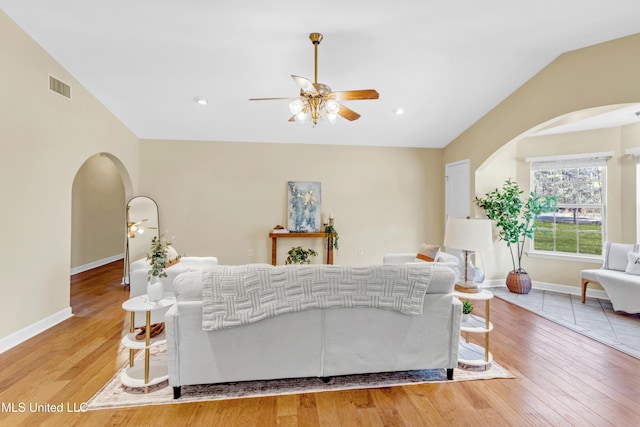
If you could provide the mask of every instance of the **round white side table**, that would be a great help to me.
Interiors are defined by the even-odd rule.
[[[152,338],[150,336],[151,316],[151,312],[167,308],[176,303],[174,295],[168,294],[164,294],[162,298],[158,301],[149,301],[146,294],[131,298],[123,303],[122,307],[125,311],[130,312],[130,332],[122,338],[121,343],[125,348],[129,348],[129,367],[122,372],[121,376],[121,380],[124,385],[130,387],[143,387],[146,394],[148,391],[148,387],[166,380],[168,377],[168,371],[166,360],[150,360],[150,349],[166,342],[166,336],[164,331],[160,334]],[[137,340],[135,329],[135,311],[142,311],[146,312],[146,332],[144,340]],[[134,362],[134,355],[137,350],[145,350],[145,356],[144,366],[136,366]]]
[[[454,295],[461,300],[478,301],[485,301],[485,317],[470,314],[467,320],[461,323],[461,332],[465,336],[460,338],[458,362],[462,366],[480,367],[484,366],[485,370],[488,369],[493,359],[493,357],[489,350],[490,341],[489,336],[494,326],[490,321],[490,300],[494,297],[493,293],[487,290],[481,290],[480,292],[474,293],[470,293],[454,291]],[[485,344],[484,348],[476,344],[469,342],[469,335],[473,333],[485,334]]]

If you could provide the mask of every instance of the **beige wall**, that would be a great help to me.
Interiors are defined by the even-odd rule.
[[[605,105],[640,102],[640,56],[636,54],[640,48],[640,34],[631,36],[570,52],[561,55],[454,140],[444,150],[444,162],[451,162],[467,158],[472,160],[472,170],[476,169],[497,150],[508,142],[532,130],[543,126],[546,122],[567,114],[589,108]]]
[[[514,165],[500,149],[510,142],[519,140],[534,130],[541,128],[550,121],[563,119],[567,114],[598,106],[640,102],[640,58],[637,54],[640,48],[640,34],[563,54],[483,117],[445,148],[443,158],[446,163],[465,158],[471,158],[472,170],[478,170],[473,183],[471,199],[477,194],[481,194],[500,185],[502,181],[495,177],[491,187],[490,170],[513,169]],[[635,159],[622,154],[624,148],[640,146],[637,127],[632,126],[616,130],[611,143],[618,156],[609,163],[612,174],[610,180],[609,209],[613,210],[613,216],[620,222],[612,223],[609,238],[625,240],[634,235],[636,229],[635,202]],[[525,267],[535,280],[578,286],[580,268],[593,268],[594,264],[585,264],[562,261],[537,260],[525,259]],[[498,257],[490,262],[490,278],[503,278],[510,267],[510,260],[501,243],[496,243],[496,252],[488,257]],[[572,152],[580,143],[571,147],[551,143],[548,155]],[[595,141],[589,151],[607,151]],[[501,162],[493,162],[497,157]],[[523,179],[519,174],[518,181]]]
[[[114,163],[109,157],[97,154],[91,157],[80,168],[73,182],[72,203],[72,219],[71,268],[81,267],[123,253],[124,244],[125,216],[125,193],[122,178]]]
[[[0,223],[4,225],[0,250],[3,274],[0,283],[0,299],[3,303],[0,315],[0,340],[40,321],[69,309],[72,197],[72,186],[75,175],[83,163],[93,155],[102,152],[110,153],[122,173],[126,173],[125,184],[130,188],[137,182],[138,142],[136,137],[10,19],[0,10],[0,55],[2,62],[0,69],[0,142],[2,150],[0,157],[0,191],[3,207],[0,211]],[[72,101],[48,90],[48,80],[50,74],[72,86]]]
[[[286,226],[287,198],[287,181],[319,181],[322,185],[322,212],[326,215],[332,212],[336,219],[335,225],[340,235],[340,253],[335,255],[335,263],[346,264],[380,263],[385,252],[416,251],[421,242],[441,243],[443,238],[443,182],[442,150],[246,143],[166,141],[147,140],[141,142],[140,160],[141,192],[153,198],[159,205],[161,230],[172,241],[177,250],[192,255],[215,255],[225,264],[256,262],[269,263],[271,258],[269,232],[276,224]],[[312,247],[310,239],[301,241],[279,240],[279,263],[283,262],[287,250],[294,244],[322,250],[320,240]],[[248,257],[248,249],[253,250],[254,256]]]

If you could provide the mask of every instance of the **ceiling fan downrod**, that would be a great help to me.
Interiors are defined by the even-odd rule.
[[[312,42],[314,46],[314,83],[316,84],[318,83],[318,79],[317,75],[318,75],[317,69],[318,71],[318,46],[322,40],[324,36],[320,33],[312,33],[308,36]]]

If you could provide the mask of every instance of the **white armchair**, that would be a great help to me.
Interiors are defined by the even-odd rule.
[[[416,252],[410,253],[395,253],[387,254],[383,256],[383,264],[401,264],[419,261],[416,257]],[[435,262],[441,265],[452,267],[459,265],[459,259],[455,256],[441,251],[438,255]]]

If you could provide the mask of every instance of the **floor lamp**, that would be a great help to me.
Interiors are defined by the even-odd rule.
[[[460,292],[473,293],[478,292],[478,287],[476,283],[468,278],[468,268],[469,258],[473,252],[493,250],[491,221],[487,219],[457,218],[453,217],[449,217],[447,221],[445,232],[444,245],[447,248],[453,248],[463,250],[464,254],[464,281],[456,283],[455,290]]]

